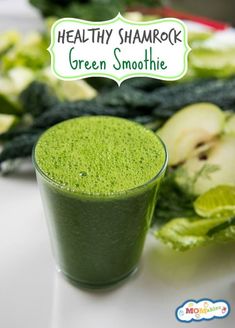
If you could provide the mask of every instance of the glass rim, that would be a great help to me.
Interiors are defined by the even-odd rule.
[[[145,187],[146,187],[152,183],[163,175],[166,169],[168,162],[168,152],[165,144],[159,136],[159,135],[155,134],[155,137],[159,140],[164,152],[164,160],[163,164],[157,174],[152,177],[152,178],[140,185],[136,186],[137,187],[127,189],[123,191],[115,192],[107,194],[95,193],[88,193],[76,191],[74,191],[63,186],[59,183],[55,181],[46,174],[43,171],[39,166],[36,160],[36,156],[35,156],[37,144],[41,138],[48,129],[42,133],[39,138],[36,142],[33,147],[32,156],[32,161],[35,168],[38,173],[50,184],[51,184],[57,188],[61,191],[66,192],[71,195],[84,196],[82,197],[93,198],[113,198],[119,196],[124,196],[130,193],[134,193],[136,191],[140,190]],[[148,129],[147,128],[143,126],[144,129]]]

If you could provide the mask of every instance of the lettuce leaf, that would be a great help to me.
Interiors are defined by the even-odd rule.
[[[166,224],[159,230],[154,233],[156,237],[169,246],[175,250],[184,251],[198,246],[202,246],[216,240],[216,235],[212,237],[207,236],[208,231],[220,224],[225,222],[228,219],[220,218],[204,218],[196,217],[194,218],[177,218],[173,219]],[[226,237],[224,233],[223,241],[226,241]]]

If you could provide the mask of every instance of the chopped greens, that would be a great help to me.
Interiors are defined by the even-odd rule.
[[[189,216],[173,216],[170,221],[163,225],[159,229],[155,231],[155,236],[163,242],[170,246],[173,249],[182,251],[190,249],[197,246],[203,246],[212,242],[224,241],[223,242],[235,240],[235,220],[234,216],[235,214],[234,199],[235,187],[229,186],[219,186],[198,197],[194,202],[194,212],[191,217]],[[196,214],[199,212],[200,216]]]
[[[193,206],[193,201],[195,200],[195,196],[181,189],[177,183],[175,179],[176,175],[176,171],[172,171],[168,169],[165,178],[163,179],[159,193],[158,200],[153,219],[152,225],[161,226],[175,217],[195,217],[195,212]]]

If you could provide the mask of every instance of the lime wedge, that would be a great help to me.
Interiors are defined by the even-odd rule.
[[[9,129],[14,125],[17,123],[18,119],[18,117],[14,115],[0,114],[0,134],[5,132]]]
[[[205,193],[198,197],[194,203],[194,208],[197,214],[203,217],[230,217],[235,215],[235,186],[225,185],[221,185],[211,189]]]

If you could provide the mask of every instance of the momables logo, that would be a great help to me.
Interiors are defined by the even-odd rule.
[[[176,309],[176,317],[178,321],[185,322],[200,321],[205,320],[220,319],[224,318],[228,316],[230,312],[230,307],[229,303],[223,300],[215,300],[215,301],[208,299],[202,299],[198,300],[188,300]]]

